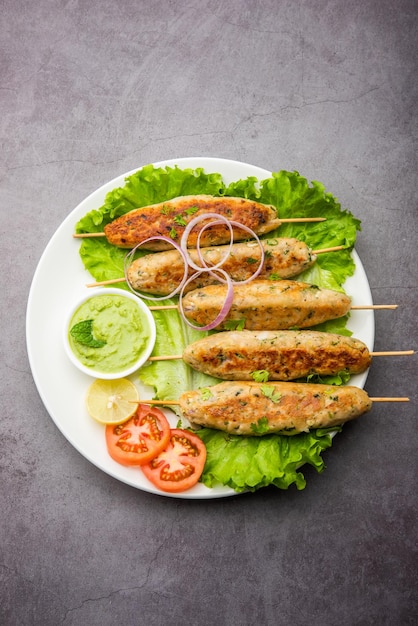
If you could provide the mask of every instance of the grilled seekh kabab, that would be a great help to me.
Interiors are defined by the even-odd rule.
[[[186,392],[179,397],[179,404],[182,415],[195,425],[212,428],[239,435],[262,435],[273,433],[292,435],[318,428],[334,427],[356,418],[371,409],[372,402],[364,390],[351,386],[336,387],[331,385],[283,382],[277,383],[261,383],[242,381],[223,382],[206,389],[202,389]]]
[[[127,277],[130,284],[135,290],[162,296],[169,294],[180,284],[184,274],[184,263],[181,255],[176,249],[145,255],[132,262],[127,271]],[[316,261],[316,257],[306,243],[293,238],[274,238],[261,241],[264,252],[264,263],[258,278],[267,278],[286,279],[296,276],[313,265]],[[201,249],[201,254],[207,266],[217,265],[226,256],[222,269],[228,273],[234,281],[241,281],[249,279],[257,268],[261,259],[261,249],[257,242],[252,241],[233,244],[228,255],[229,246],[212,246]],[[217,278],[206,271],[187,285],[185,292],[201,287],[219,282]],[[197,250],[190,249],[189,254],[193,262],[199,266],[200,262]],[[195,272],[194,268],[189,268],[189,277]]]
[[[349,312],[351,305],[351,299],[343,293],[318,287],[307,283],[289,280],[276,281],[256,279],[244,285],[235,285],[232,305],[226,317],[217,329],[229,329],[235,323],[248,330],[276,330],[298,328],[308,328],[332,319],[340,318]],[[187,319],[197,325],[204,326],[216,318],[225,300],[227,288],[223,283],[196,289],[186,294],[183,300],[183,310]]]
[[[351,374],[358,374],[367,370],[371,362],[371,357],[367,347],[361,340],[336,334],[316,331],[252,331],[244,330],[210,335],[188,345],[183,352],[182,359],[195,370],[225,380],[253,380],[254,371],[267,371],[269,380],[289,381],[315,374],[322,376],[335,375],[344,370]]]
[[[281,224],[274,206],[260,203],[243,198],[224,196],[220,197],[205,195],[183,196],[155,204],[133,210],[119,217],[104,227],[104,233],[110,244],[123,248],[131,248],[151,237],[164,236],[176,240],[180,239],[188,223],[196,217],[210,213],[215,213],[231,221],[235,221],[248,227],[258,235],[266,234],[277,228]],[[202,247],[226,243],[230,242],[230,231],[225,225],[221,224],[207,229],[202,235],[200,243]],[[169,243],[162,241],[156,241],[145,244],[147,250],[166,250],[172,248]],[[235,240],[248,239],[248,233],[243,230],[233,228]],[[192,230],[188,242],[188,247],[196,247],[198,232]]]

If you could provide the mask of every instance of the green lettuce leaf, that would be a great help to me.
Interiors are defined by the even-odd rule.
[[[80,256],[84,266],[90,273],[97,282],[116,279],[120,278],[124,276],[124,260],[127,251],[109,244],[105,238],[87,238],[82,240],[79,251]],[[129,290],[127,283],[118,283],[113,286]]]
[[[325,332],[329,332],[342,335],[351,336],[352,332],[346,328],[346,324],[349,318],[349,314],[343,317],[333,320],[329,320],[310,328],[313,330]]]
[[[357,231],[361,229],[360,221],[347,210],[342,210],[339,201],[331,194],[326,192],[323,184],[314,180],[310,186],[308,181],[297,172],[281,171],[273,173],[270,178],[263,180],[257,187],[254,177],[232,183],[226,188],[225,195],[239,195],[275,206],[280,218],[304,217],[325,217],[327,221],[315,223],[284,223],[277,230],[268,234],[266,238],[281,237],[294,237],[305,242],[314,250],[344,245],[346,250],[318,255],[317,264],[299,276],[298,280],[306,281],[324,288],[340,290],[346,278],[354,273],[355,267],[351,254],[356,238]]]
[[[348,383],[350,379],[350,375],[347,370],[343,370],[334,375],[327,375],[309,374],[306,378],[297,380],[294,382],[306,382],[320,384],[325,384],[339,386],[344,385]]]
[[[203,169],[181,169],[176,166],[172,168],[156,168],[152,165],[148,165],[126,178],[124,186],[114,189],[108,193],[102,206],[89,212],[78,221],[75,228],[76,233],[83,233],[102,232],[105,225],[122,215],[136,208],[164,201],[178,196],[196,194],[224,195],[225,187],[221,175],[217,173],[206,174]],[[124,259],[127,251],[113,246],[104,238],[83,239],[79,252],[84,265],[96,281],[112,280],[124,276]],[[147,254],[147,251],[138,251],[134,258]],[[124,284],[119,287],[128,289]]]
[[[106,224],[131,210],[180,196],[198,194],[223,195],[225,188],[221,175],[217,173],[206,174],[202,168],[194,169],[181,169],[177,167],[156,168],[152,165],[147,165],[140,170],[125,178],[125,186],[114,189],[107,194],[103,205],[97,209],[92,210],[79,220],[76,226],[76,233],[91,232],[100,232]]]
[[[238,492],[254,491],[271,484],[281,489],[286,489],[294,483],[299,491],[306,486],[305,476],[298,469],[307,462],[320,472],[326,467],[320,453],[331,446],[332,440],[330,435],[331,429],[325,429],[293,436],[270,435],[247,437],[226,434],[220,431],[205,428],[195,432],[205,443],[207,451],[207,459],[201,481],[210,488],[220,484],[226,485]]]

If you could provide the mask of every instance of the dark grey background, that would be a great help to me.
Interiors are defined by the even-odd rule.
[[[113,177],[150,162],[187,156],[215,156],[248,162],[270,170],[297,170],[309,180],[318,180],[363,222],[356,247],[367,272],[375,302],[398,302],[398,311],[376,313],[376,350],[417,349],[417,121],[418,7],[416,0],[241,0],[103,0],[1,0],[0,164],[1,190],[1,355],[0,620],[1,624],[56,626],[132,624],[254,625],[404,625],[417,623],[417,357],[375,360],[366,385],[370,395],[409,395],[409,405],[376,405],[368,416],[346,426],[324,458],[328,469],[321,475],[306,469],[307,487],[303,492],[270,490],[216,501],[184,501],[150,495],[121,484],[92,466],[64,439],[45,410],[32,379],[25,346],[26,303],[32,277],[43,250],[60,223],[85,196]]]

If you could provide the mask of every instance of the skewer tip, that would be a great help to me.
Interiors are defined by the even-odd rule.
[[[103,232],[94,232],[92,233],[73,233],[72,236],[74,238],[88,238],[101,237],[105,237],[105,233]]]
[[[373,402],[408,402],[411,400],[407,397],[370,397],[369,399]]]
[[[179,401],[165,400],[140,399],[138,400],[128,400],[129,403],[140,405],[139,404],[151,405],[172,406],[177,406],[180,404]]]
[[[398,308],[398,304],[393,304],[389,305],[355,305],[351,306],[351,310],[382,310],[386,309],[390,310],[394,310]]]
[[[86,288],[90,288],[102,286],[113,284],[116,284],[121,283],[126,281],[125,277],[121,277],[116,279],[111,279],[103,281],[91,283],[86,284]]]
[[[412,350],[406,350],[404,351],[386,351],[374,352],[370,352],[370,356],[374,357],[379,356],[403,356],[414,355],[416,351]]]

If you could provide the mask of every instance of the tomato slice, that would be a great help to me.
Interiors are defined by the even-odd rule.
[[[202,473],[206,459],[206,448],[202,440],[196,435],[186,430],[180,429],[172,429],[167,447],[162,451],[147,464],[142,466],[141,468],[146,477],[158,488],[163,491],[174,493],[189,489],[197,483]]]
[[[157,408],[139,404],[135,414],[128,420],[120,424],[106,426],[106,443],[109,454],[117,462],[124,465],[141,465],[147,463],[168,445],[170,434],[170,426],[163,412]]]

